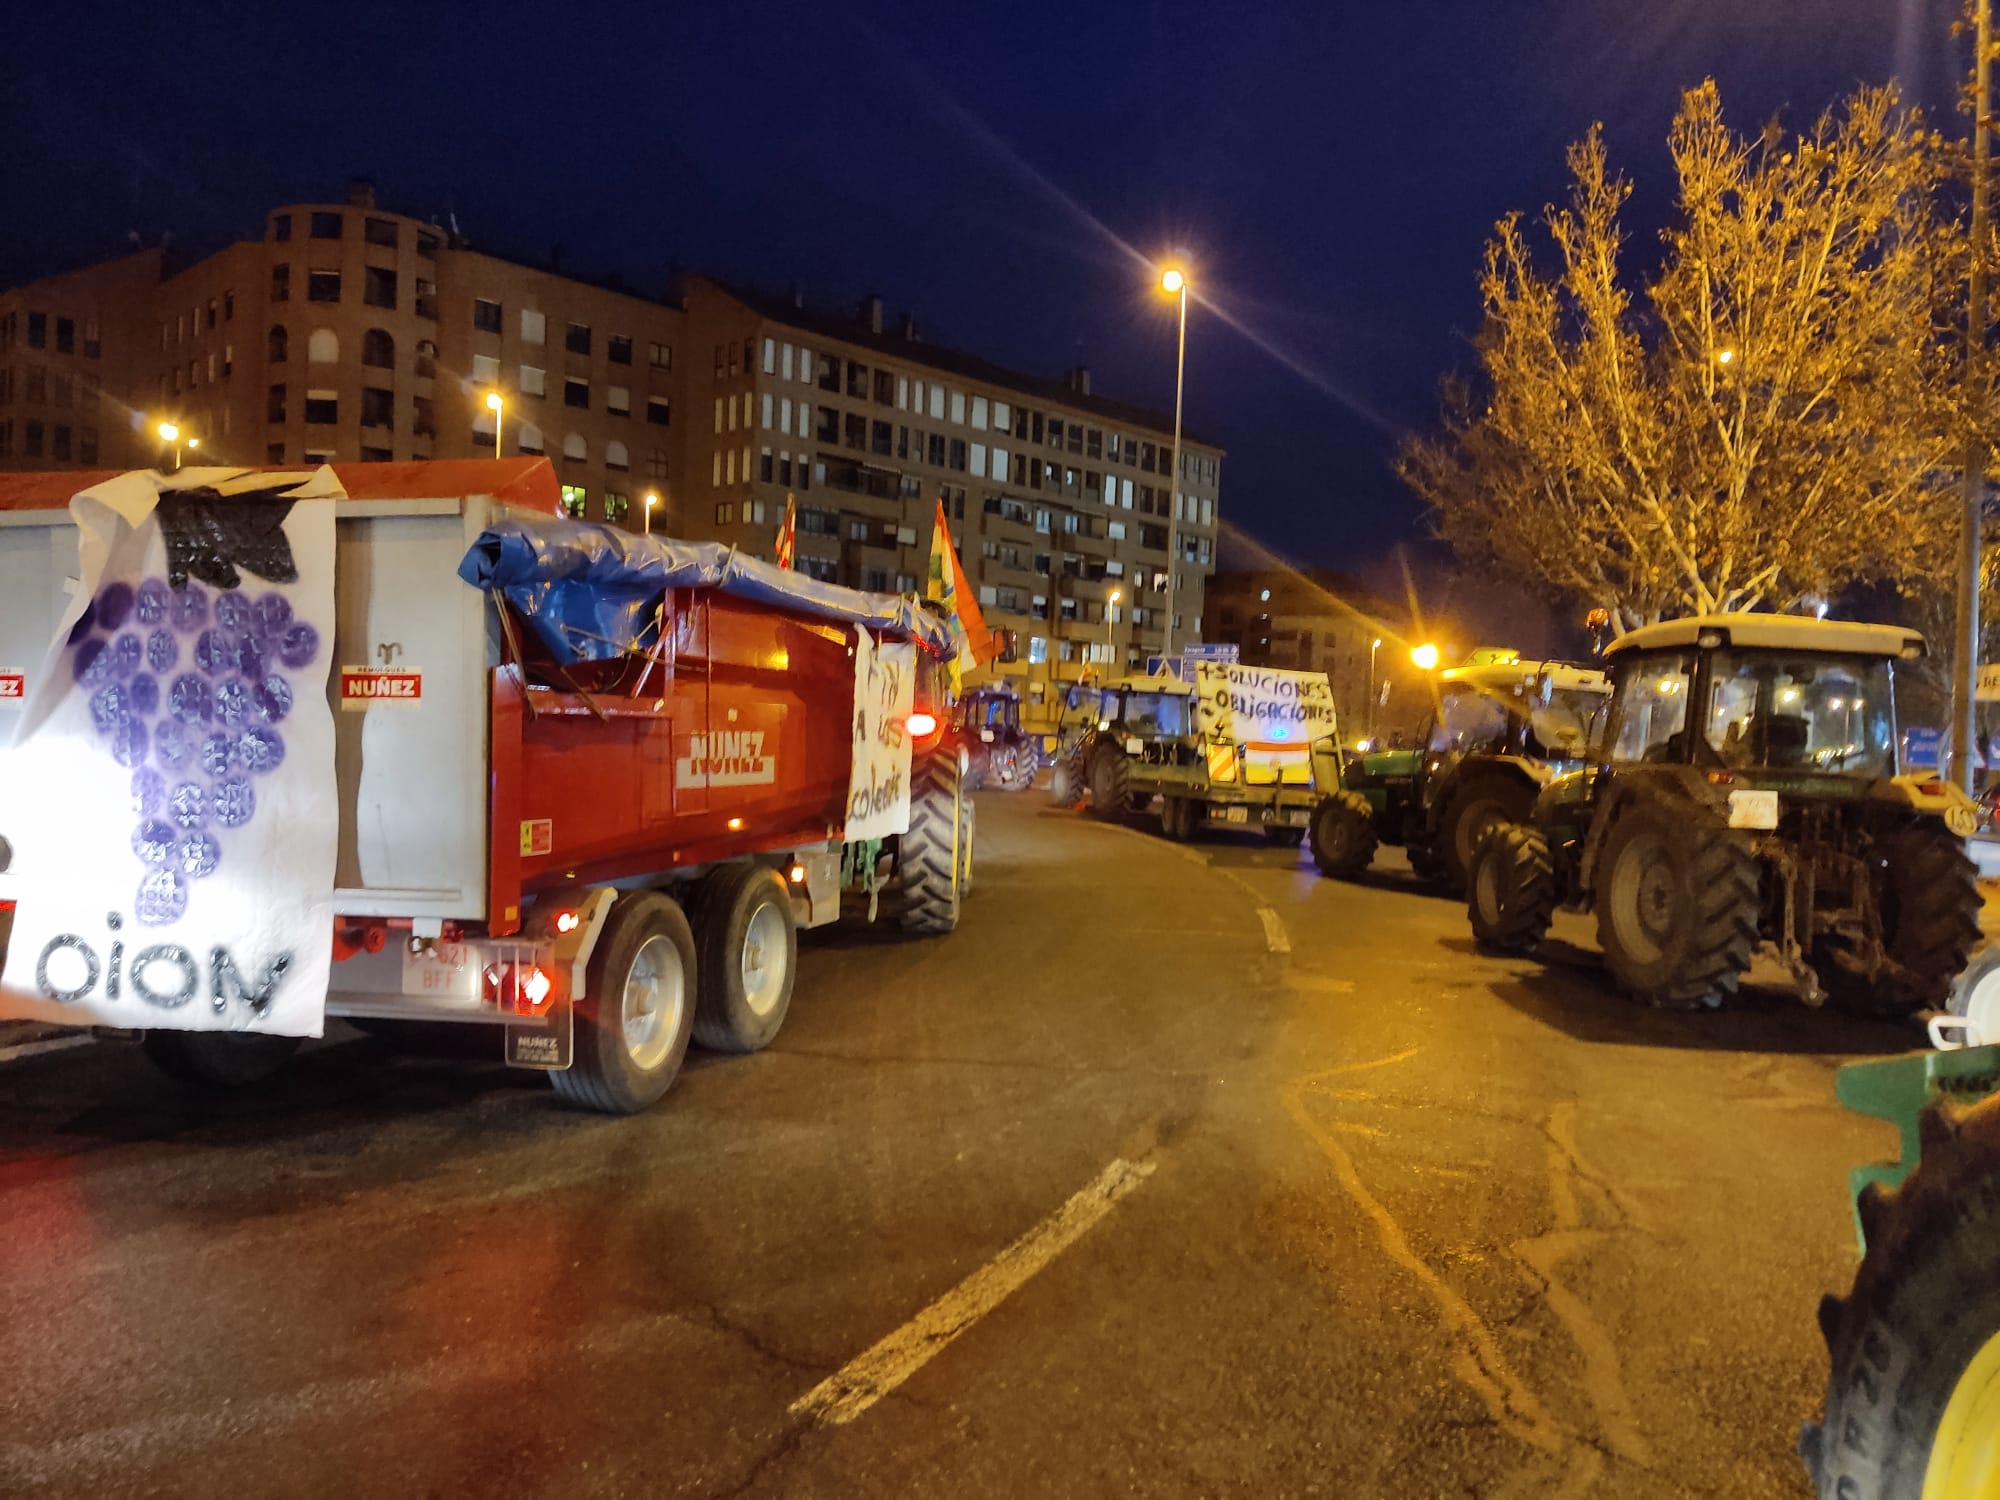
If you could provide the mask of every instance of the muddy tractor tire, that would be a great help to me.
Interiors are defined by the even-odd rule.
[[[1450,793],[1440,814],[1437,832],[1436,854],[1446,883],[1453,891],[1464,892],[1475,853],[1489,834],[1502,823],[1524,824],[1531,818],[1536,792],[1526,780],[1489,772],[1475,776]]]
[[[1921,1163],[1898,1189],[1865,1188],[1858,1203],[1868,1247],[1848,1298],[1826,1297],[1820,1307],[1820,1326],[1829,1347],[1830,1373],[1823,1420],[1804,1429],[1799,1445],[1817,1494],[1827,1500],[1871,1500],[1875,1497],[1990,1494],[1973,1476],[2000,1473],[2000,1278],[1993,1274],[1993,1246],[2000,1243],[2000,1109],[1989,1104],[1966,1113],[1935,1106],[1924,1115]]]
[[[1759,865],[1745,838],[1728,828],[1720,815],[1703,804],[1641,796],[1624,804],[1603,843],[1594,878],[1598,937],[1608,969],[1623,988],[1647,1003],[1664,1008],[1693,1008],[1734,994],[1757,946],[1760,909]]]
[[[957,753],[948,747],[923,758],[913,766],[910,823],[898,844],[897,873],[902,901],[900,923],[905,931],[927,935],[944,935],[956,929],[963,892],[964,836],[968,829]]]
[[[1113,747],[1105,746],[1097,750],[1089,765],[1088,796],[1088,810],[1092,816],[1102,819],[1117,819],[1129,810],[1129,770],[1125,756]]]
[[[1534,828],[1515,824],[1494,828],[1473,854],[1468,880],[1468,914],[1476,943],[1486,951],[1519,955],[1533,950],[1547,934],[1559,897],[1553,863],[1544,835]]]
[[[1870,862],[1871,889],[1880,913],[1884,964],[1870,975],[1843,944],[1828,940],[1815,949],[1814,964],[1830,1004],[1859,1013],[1901,1015],[1944,1007],[1980,936],[1977,872],[1961,841],[1940,826],[1920,824],[1897,831],[1879,843]]]
[[[1081,798],[1081,779],[1073,759],[1066,757],[1054,762],[1051,769],[1050,788],[1052,802],[1059,807],[1073,808]]]
[[[1353,791],[1337,791],[1322,799],[1315,809],[1309,831],[1311,854],[1322,876],[1350,880],[1365,871],[1373,861],[1378,842],[1372,807],[1364,797]]]

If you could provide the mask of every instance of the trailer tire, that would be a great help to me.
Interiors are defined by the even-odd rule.
[[[1871,885],[1880,911],[1885,965],[1874,976],[1859,970],[1841,944],[1823,940],[1812,957],[1830,1003],[1850,1012],[1899,1015],[1945,1007],[1980,935],[1977,869],[1958,838],[1936,824],[1917,824],[1884,838],[1871,861]]]
[[[302,1038],[261,1033],[155,1030],[147,1030],[140,1046],[149,1060],[165,1074],[183,1084],[218,1090],[244,1089],[272,1078],[286,1066],[302,1045]]]
[[[964,829],[962,784],[956,757],[936,752],[913,765],[909,827],[898,843],[897,872],[902,900],[900,923],[905,931],[927,935],[944,935],[956,929],[962,895],[960,843]]]
[[[1378,841],[1372,806],[1358,793],[1342,790],[1326,796],[1315,809],[1309,831],[1311,853],[1322,875],[1332,878],[1351,879],[1366,870],[1374,858]]]
[[[1734,994],[1757,946],[1760,906],[1760,867],[1746,840],[1704,804],[1641,796],[1623,805],[1598,857],[1594,884],[1598,939],[1608,969],[1624,988],[1647,1003],[1663,1008],[1694,1008]]]
[[[1436,848],[1446,882],[1454,892],[1465,892],[1474,855],[1487,836],[1501,823],[1526,824],[1532,813],[1536,791],[1522,780],[1490,772],[1473,777],[1449,795],[1439,818]]]
[[[1116,749],[1107,746],[1097,751],[1089,764],[1088,809],[1092,816],[1106,820],[1118,818],[1130,810],[1129,771],[1126,757]]]
[[[680,1070],[692,1033],[698,989],[697,953],[693,933],[678,903],[658,892],[634,892],[618,899],[598,939],[587,973],[588,994],[575,1007],[572,1067],[549,1075],[554,1089],[567,1104],[611,1114],[634,1114],[650,1106],[666,1093]]]
[[[1189,799],[1176,795],[1162,795],[1159,815],[1162,835],[1170,841],[1185,842],[1192,836],[1196,804]]]
[[[704,884],[696,911],[697,993],[692,1035],[695,1043],[711,1051],[744,1055],[760,1050],[774,1040],[783,1024],[793,992],[797,965],[797,934],[790,890],[780,873],[763,865],[736,862],[713,873]]]
[[[1819,1315],[1831,1359],[1823,1422],[1805,1427],[1798,1445],[1818,1495],[1850,1500],[1938,1493],[1975,1494],[1971,1475],[2000,1458],[2000,1284],[1993,1273],[1992,1246],[2000,1241],[2000,1111],[1987,1106],[1964,1118],[1932,1107],[1923,1122],[1921,1163],[1897,1190],[1866,1188],[1860,1204],[1869,1244],[1848,1298],[1825,1297]]]
[[[1543,940],[1551,924],[1557,895],[1552,859],[1544,836],[1535,828],[1514,824],[1493,829],[1475,852],[1467,884],[1468,915],[1476,943],[1484,950],[1508,954],[1529,953]]]

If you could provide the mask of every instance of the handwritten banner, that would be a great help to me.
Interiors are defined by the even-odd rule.
[[[857,625],[851,771],[845,839],[851,843],[905,833],[909,827],[911,746],[905,723],[913,708],[916,646],[911,643],[879,643]]]
[[[1197,720],[1203,734],[1245,744],[1284,744],[1305,746],[1336,733],[1335,707],[1329,679],[1323,674],[1252,667],[1227,663],[1201,662],[1196,665]]]

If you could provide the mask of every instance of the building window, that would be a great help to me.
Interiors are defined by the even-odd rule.
[[[820,389],[837,393],[839,386],[839,361],[830,355],[820,354],[817,358],[817,384]]]
[[[522,364],[519,368],[519,390],[524,395],[543,396],[545,392],[545,373],[543,369]]]
[[[331,328],[317,328],[310,333],[308,344],[308,363],[313,364],[337,364],[340,358],[338,337]]]
[[[440,243],[436,236],[425,234],[420,234],[416,246],[417,254],[421,257],[427,259],[435,259]]]
[[[775,481],[776,466],[772,450],[768,447],[760,449],[757,476],[760,481],[768,483]]]
[[[538,426],[530,421],[517,424],[516,434],[517,451],[527,454],[540,454],[544,451],[542,434]]]
[[[592,342],[592,331],[589,325],[572,322],[567,325],[565,346],[568,352],[587,356],[591,352]]]
[[[671,407],[667,397],[654,396],[648,398],[646,416],[648,422],[654,425],[666,426],[670,425]]]
[[[434,438],[436,431],[435,402],[433,397],[417,396],[412,398],[413,425],[412,430],[414,436],[424,438]]]
[[[394,456],[392,449],[374,446],[363,446],[360,450],[361,461],[369,463],[384,463],[392,461]]]
[[[847,366],[846,377],[846,394],[851,397],[866,400],[870,392],[870,373],[866,366],[850,361]]]
[[[289,265],[280,263],[271,268],[271,279],[270,300],[274,302],[288,302],[290,280]]]
[[[364,302],[371,306],[393,309],[397,306],[398,286],[396,270],[368,265],[364,270]]]
[[[629,336],[613,334],[607,337],[607,358],[609,362],[628,366],[632,363],[633,341]]]
[[[822,406],[819,410],[816,434],[819,441],[826,443],[836,443],[839,439],[840,414],[836,408]]]
[[[718,525],[729,525],[734,524],[734,502],[723,502],[716,506],[715,518]]]
[[[271,225],[273,241],[286,242],[292,238],[292,219],[290,213],[281,213],[272,215]]]
[[[655,369],[668,370],[672,369],[672,346],[654,342],[650,344],[650,366]]]
[[[669,456],[666,450],[657,448],[650,451],[646,466],[650,477],[665,481],[669,476]]]
[[[540,311],[529,309],[522,309],[520,313],[520,338],[524,344],[541,345],[545,342],[546,330],[546,315]]]
[[[613,385],[607,388],[606,397],[606,410],[612,414],[628,415],[630,411],[630,393],[627,387]]]
[[[967,444],[964,440],[953,438],[949,443],[948,467],[959,472],[965,472],[968,467],[968,453]]]
[[[395,364],[395,346],[393,336],[383,329],[370,327],[364,334],[362,350],[362,363],[366,366],[378,368],[393,369]]]
[[[337,391],[329,389],[308,389],[304,405],[305,422],[309,425],[338,425],[338,408]]]
[[[476,330],[497,334],[501,332],[502,312],[501,303],[495,300],[479,298],[474,300],[473,311],[473,325]]]
[[[55,350],[59,353],[69,354],[74,352],[74,321],[70,318],[58,316],[55,321]]]
[[[620,472],[629,470],[629,457],[627,445],[621,441],[613,440],[606,443],[604,463],[608,469]]]
[[[39,349],[46,347],[47,335],[47,314],[32,311],[28,313],[27,332],[27,340],[29,347]]]
[[[72,456],[72,430],[68,425],[58,424],[53,427],[51,458],[61,461],[70,461]]]
[[[858,451],[865,450],[867,446],[867,419],[863,416],[851,413],[846,415],[844,423],[844,446]]]
[[[566,377],[564,392],[565,405],[572,408],[585,409],[589,408],[589,381]]]
[[[482,386],[490,386],[497,385],[499,377],[499,360],[494,355],[474,354],[472,362],[472,377],[475,384]]]
[[[308,272],[308,301],[322,303],[339,303],[341,294],[341,273],[337,270],[314,269]]]
[[[394,248],[398,243],[398,226],[394,220],[371,217],[365,220],[364,229],[364,238],[369,244]]]
[[[623,492],[607,491],[604,498],[604,513],[606,521],[614,523],[623,523],[629,509],[629,496]]]
[[[274,424],[284,424],[287,420],[287,389],[285,383],[272,384],[268,389],[267,408],[267,422]]]
[[[343,215],[338,212],[317,211],[310,214],[310,236],[316,239],[338,239],[342,237],[343,227]]]
[[[587,502],[587,490],[581,486],[566,484],[561,486],[561,504],[564,514],[573,519],[581,519],[585,513]]]
[[[226,381],[233,371],[233,344],[225,344],[223,348],[221,370],[222,376]]]
[[[24,437],[23,452],[26,457],[42,457],[44,448],[44,423],[34,420],[24,422]]]
[[[877,403],[887,406],[895,404],[896,388],[896,378],[893,373],[885,370],[878,370],[874,377],[874,398]]]
[[[588,457],[588,446],[584,436],[572,432],[565,438],[563,456],[566,461],[585,462]]]
[[[361,426],[366,427],[393,427],[394,394],[392,390],[368,387],[362,389],[361,412]]]

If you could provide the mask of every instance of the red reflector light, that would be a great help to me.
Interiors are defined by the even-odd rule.
[[[1936,781],[1928,781],[1920,784],[1918,790],[1923,794],[1929,796],[1942,796],[1946,794],[1946,788],[1943,783]]]
[[[485,998],[504,1014],[539,1015],[547,1009],[553,995],[554,985],[552,977],[535,964],[507,964],[488,967],[484,975]]]
[[[576,911],[565,911],[558,914],[555,920],[555,928],[558,933],[565,934],[575,931],[580,924],[580,917]]]
[[[935,732],[938,726],[938,721],[934,715],[921,711],[911,712],[905,721],[906,728],[912,736],[919,738],[925,737]]]

